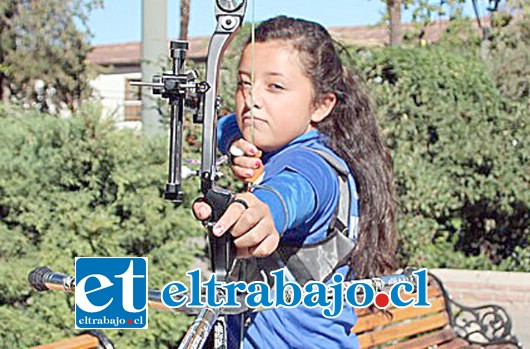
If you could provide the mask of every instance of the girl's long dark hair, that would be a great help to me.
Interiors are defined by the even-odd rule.
[[[332,93],[337,96],[337,103],[331,114],[322,121],[313,126],[326,135],[327,145],[347,163],[357,183],[360,201],[360,232],[357,246],[353,254],[352,262],[356,277],[361,278],[389,273],[395,268],[396,242],[396,205],[392,164],[389,153],[380,135],[370,100],[359,77],[343,65],[330,34],[324,27],[316,23],[284,16],[279,16],[263,22],[255,29],[255,42],[265,42],[274,40],[285,41],[299,52],[301,61],[307,75],[311,79],[314,89],[314,101],[318,102],[325,94]]]

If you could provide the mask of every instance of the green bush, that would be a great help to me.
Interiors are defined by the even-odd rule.
[[[169,281],[183,279],[198,250],[192,247],[191,237],[201,234],[202,229],[190,213],[190,199],[198,195],[198,182],[186,184],[187,200],[178,209],[160,197],[167,175],[167,147],[165,139],[147,139],[132,132],[115,129],[111,123],[100,120],[101,111],[91,106],[72,118],[65,119],[3,107],[0,111],[0,221],[0,342],[1,348],[19,348],[46,343],[70,336],[75,333],[73,296],[59,293],[37,293],[31,290],[27,281],[28,272],[39,265],[46,265],[56,271],[73,274],[75,256],[145,256],[149,258],[149,287],[160,289]],[[151,311],[149,317],[149,329],[144,331],[106,331],[118,348],[167,347],[169,342],[177,343],[189,320],[186,316]]]
[[[444,267],[478,269],[498,268],[525,271],[530,270],[528,254],[530,190],[528,184],[530,150],[528,146],[530,127],[528,120],[529,105],[515,103],[502,97],[488,71],[476,54],[465,54],[445,48],[431,46],[422,48],[390,48],[356,52],[357,67],[367,79],[369,87],[376,100],[381,125],[392,152],[396,171],[401,215],[398,225],[402,234],[402,258],[405,263],[428,267]]]

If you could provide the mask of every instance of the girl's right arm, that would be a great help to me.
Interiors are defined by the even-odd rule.
[[[242,135],[237,124],[237,122],[235,114],[230,114],[222,117],[218,120],[217,129],[217,145],[220,152],[224,154],[228,154],[229,148],[235,140],[242,138]]]

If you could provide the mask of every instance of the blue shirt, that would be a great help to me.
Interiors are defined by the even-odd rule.
[[[276,227],[283,241],[306,244],[320,241],[326,237],[331,219],[337,206],[340,195],[337,175],[334,169],[319,155],[312,152],[308,148],[323,150],[334,155],[347,168],[346,164],[339,158],[323,143],[321,134],[315,129],[299,136],[283,147],[273,152],[263,154],[262,161],[264,165],[265,173],[262,183],[255,188],[253,193],[268,206],[274,219]],[[345,304],[340,315],[333,319],[327,319],[322,314],[322,308],[309,308],[301,306],[291,309],[279,308],[249,314],[251,321],[245,330],[243,348],[355,348],[359,346],[356,336],[350,332],[357,319],[353,308]],[[218,144],[221,152],[226,153],[232,141],[242,137],[233,114],[220,119],[218,127]],[[240,324],[240,316],[228,316],[230,348],[237,347]],[[358,200],[355,194],[351,203],[350,236],[355,239],[358,219]],[[355,189],[355,184],[350,174],[349,183],[351,188]],[[347,266],[337,270],[344,275],[347,271]]]

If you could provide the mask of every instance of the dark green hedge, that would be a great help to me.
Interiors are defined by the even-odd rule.
[[[27,280],[28,272],[39,265],[46,265],[59,272],[73,274],[75,256],[147,256],[149,260],[149,287],[161,289],[168,281],[182,279],[198,251],[190,241],[203,230],[190,213],[188,200],[197,195],[197,183],[192,187],[187,185],[188,199],[182,207],[176,208],[161,198],[161,191],[166,179],[166,161],[167,155],[165,138],[149,140],[132,132],[116,130],[110,123],[100,120],[101,110],[91,108],[74,117],[66,119],[11,109],[1,108],[0,116],[0,266],[0,348],[20,348],[45,343],[72,335],[74,331],[73,296],[56,293],[36,293],[30,290]],[[107,331],[118,348],[165,347],[170,340],[177,341],[182,334],[188,321],[186,317],[152,310],[149,315],[149,329],[144,331]]]
[[[484,64],[477,56],[439,47],[422,47],[351,52],[357,68],[365,77],[377,103],[380,122],[393,156],[398,184],[398,193],[401,210],[399,226],[402,237],[402,259],[405,263],[429,267],[517,270],[530,271],[530,254],[528,244],[530,220],[529,208],[530,198],[529,178],[530,170],[530,149],[528,145],[530,131],[528,102],[515,102],[502,97]]]

